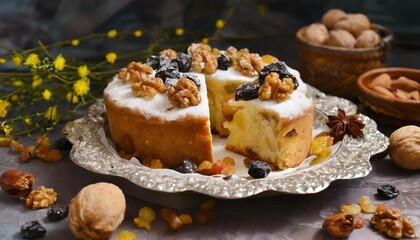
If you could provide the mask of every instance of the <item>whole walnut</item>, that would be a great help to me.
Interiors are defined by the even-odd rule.
[[[72,233],[78,238],[88,240],[108,239],[122,222],[124,217],[126,206],[124,194],[116,185],[108,183],[101,182],[86,186],[72,199],[69,208],[69,222]]]
[[[322,18],[322,22],[328,29],[332,29],[337,22],[346,18],[347,18],[347,14],[343,11],[340,9],[331,9],[325,13]]]
[[[334,25],[334,29],[339,29],[346,30],[352,34],[356,37],[360,36],[364,31],[370,29],[371,25],[370,21],[366,15],[358,13],[359,14],[347,14],[347,18],[344,19],[339,21]]]
[[[345,30],[331,30],[329,34],[329,38],[327,39],[326,44],[332,46],[348,48],[353,48],[356,42],[356,41],[352,34]]]
[[[408,125],[398,129],[392,133],[389,139],[390,143],[388,148],[391,159],[399,166],[406,169],[413,170],[420,170],[420,127],[412,125]]]
[[[310,25],[309,25],[305,32],[304,33],[304,38],[309,42],[315,44],[322,44],[327,40],[329,36],[328,31],[325,25],[320,23],[315,23]]]
[[[370,29],[367,29],[369,30],[365,30],[356,40],[356,44],[355,47],[358,48],[372,48],[378,44],[380,43],[381,39],[379,35],[374,31]]]

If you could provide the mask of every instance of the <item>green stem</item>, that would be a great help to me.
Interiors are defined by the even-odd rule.
[[[39,39],[38,44],[43,51],[44,51],[46,55],[52,59],[54,59],[54,57],[52,55],[47,49],[43,43],[42,43]]]

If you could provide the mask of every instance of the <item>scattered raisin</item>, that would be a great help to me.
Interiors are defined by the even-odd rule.
[[[38,238],[46,234],[47,231],[46,230],[39,222],[35,220],[36,221],[32,221],[24,223],[20,228],[21,234],[23,238],[28,239],[33,239]]]
[[[259,84],[251,83],[240,84],[236,89],[235,98],[236,101],[241,100],[251,100],[259,97],[258,92],[260,86]]]
[[[183,76],[194,82],[197,87],[200,87],[201,85],[200,79],[195,75],[193,74],[188,73],[184,73]]]
[[[278,73],[280,77],[280,79],[287,78],[291,78],[293,82],[294,88],[295,91],[299,85],[299,84],[295,76],[288,71],[287,68],[286,64],[283,62],[279,61],[266,66],[261,70],[259,78],[259,82],[260,84],[264,84],[265,78],[269,73],[274,72]]]
[[[197,171],[197,166],[194,162],[189,159],[184,159],[182,162],[181,166],[180,166],[177,168],[175,170],[181,173],[196,173]]]
[[[231,63],[230,59],[226,56],[222,54],[217,58],[218,65],[218,69],[226,71],[231,65]]]
[[[386,185],[383,185],[379,188],[377,188],[377,191],[379,195],[385,198],[390,199],[396,198],[399,194],[399,190],[394,186],[389,184],[384,184]]]
[[[171,78],[178,79],[180,78],[180,75],[177,64],[174,62],[169,62],[161,67],[161,68],[157,70],[155,77],[158,78],[160,78],[165,82],[167,78]]]
[[[192,61],[192,57],[191,56],[187,54],[182,52],[178,52],[176,58],[176,62],[178,66],[180,72],[188,72],[191,68]]]
[[[68,216],[69,208],[69,206],[53,205],[47,213],[47,216],[49,220],[54,221],[60,221],[64,219]]]
[[[266,163],[262,161],[256,160],[252,161],[249,169],[248,172],[249,175],[254,178],[263,178],[267,177],[271,170],[270,171],[270,166]]]

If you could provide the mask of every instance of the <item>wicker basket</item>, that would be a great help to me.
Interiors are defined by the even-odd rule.
[[[371,49],[350,49],[335,47],[310,44],[304,39],[303,34],[307,27],[300,28],[296,35],[297,39],[298,61],[298,69],[301,73],[302,79],[307,83],[319,89],[325,93],[342,97],[352,100],[356,100],[358,95],[357,78],[363,73],[369,70],[377,68],[381,68],[385,66],[386,58],[393,36],[389,30],[379,25],[374,25],[374,30],[378,32],[382,39],[381,44]]]

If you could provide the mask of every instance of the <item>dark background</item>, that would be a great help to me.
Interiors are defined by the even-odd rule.
[[[364,13],[375,23],[388,27],[395,34],[395,40],[386,65],[420,68],[420,63],[417,52],[420,47],[420,0],[314,0],[310,1],[302,0],[269,0],[251,1],[193,0],[187,1],[177,0],[165,1],[147,0],[143,1],[127,0],[74,0],[70,1],[56,0],[16,0],[12,1],[0,0],[0,55],[8,55],[8,50],[22,50],[37,46],[37,39],[45,44],[82,37],[91,33],[106,32],[112,28],[122,32],[138,29],[163,30],[171,31],[175,28],[182,27],[187,32],[211,35],[214,31],[216,19],[225,18],[229,9],[234,9],[234,13],[221,33],[223,40],[214,44],[221,47],[232,45],[239,47],[248,47],[252,51],[263,54],[269,53],[282,59],[292,66],[296,67],[295,33],[301,27],[320,20],[323,14],[330,8],[340,8],[349,13]],[[68,52],[61,49],[57,51],[80,58],[94,58],[108,51],[127,52],[145,48],[149,41],[142,39],[126,39],[119,43],[105,41],[98,43],[82,44]],[[404,57],[400,58],[401,52]]]

